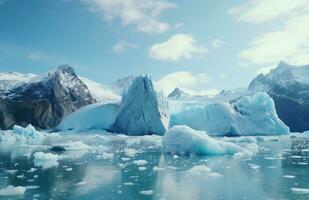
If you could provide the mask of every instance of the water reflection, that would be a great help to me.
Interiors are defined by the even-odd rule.
[[[53,199],[166,199],[170,200],[229,199],[309,199],[309,194],[298,195],[292,192],[291,187],[309,188],[308,153],[308,141],[295,139],[282,141],[277,140],[258,142],[259,152],[252,157],[214,156],[184,156],[162,155],[156,141],[145,141],[137,139],[103,138],[96,138],[92,140],[87,136],[88,145],[94,146],[90,151],[79,151],[65,152],[59,155],[59,166],[44,170],[33,166],[33,153],[37,151],[49,151],[46,146],[35,146],[19,148],[11,144],[0,143],[0,189],[8,185],[21,186],[39,186],[39,188],[28,189],[23,197],[13,197],[16,199],[20,198]],[[206,173],[192,173],[191,169],[196,166],[206,166],[221,176],[212,176]],[[147,164],[142,167],[134,164],[133,160],[146,160]],[[103,152],[113,155],[105,158],[101,156]],[[149,193],[141,193],[141,191],[154,191]],[[16,172],[6,170],[18,170]]]

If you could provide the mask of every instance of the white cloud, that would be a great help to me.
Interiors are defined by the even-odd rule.
[[[170,37],[167,41],[160,43],[153,44],[150,48],[149,53],[150,57],[154,59],[161,60],[169,60],[176,61],[182,58],[190,58],[195,55],[205,55],[207,51],[208,50],[204,47],[198,45],[197,42],[193,36],[186,34],[175,34]]]
[[[161,91],[165,94],[163,95],[167,95],[171,92],[177,87],[178,87],[185,90],[186,91],[190,91],[191,92],[196,86],[204,84],[210,81],[210,80],[209,76],[203,73],[197,75],[193,75],[191,72],[185,71],[179,71],[167,75],[163,77],[155,83],[157,90]]]
[[[138,46],[136,44],[126,41],[120,41],[113,46],[113,50],[117,53],[121,53],[126,50],[129,49],[133,48],[137,48]]]
[[[309,1],[305,0],[284,0],[279,2],[275,0],[262,0],[256,1],[254,0],[239,7],[232,9],[234,15],[236,15],[239,20],[247,22],[258,23],[264,22],[269,25],[270,29],[256,37],[249,45],[248,48],[241,51],[240,58],[245,62],[252,65],[252,64],[262,66],[275,66],[281,59],[295,65],[300,65],[309,63]]]
[[[219,39],[215,39],[212,43],[211,46],[214,48],[220,48],[224,46],[225,44],[225,42]]]
[[[214,96],[220,93],[220,91],[216,89],[210,89],[208,90],[194,91],[193,91],[189,94],[197,95],[201,95],[206,96],[204,95],[209,96]]]
[[[259,23],[284,17],[291,16],[297,13],[299,9],[308,9],[308,0],[279,0],[281,1],[275,0],[252,0],[245,3],[235,7],[229,10],[229,13],[236,16],[238,20],[248,22]]]
[[[173,8],[177,8],[176,4],[167,1],[161,0],[80,0],[89,5],[91,11],[95,12],[99,12],[103,17],[106,21],[120,20],[123,25],[126,26],[130,25],[134,26],[137,31],[148,33],[162,33],[170,29],[171,25],[165,22],[163,22],[159,19],[162,13],[167,10]]]

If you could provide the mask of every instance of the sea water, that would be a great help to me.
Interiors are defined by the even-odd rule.
[[[17,145],[13,142],[4,141],[0,142],[0,189],[9,185],[26,187],[26,192],[21,196],[0,196],[0,199],[92,199],[123,199],[127,200],[132,199],[192,200],[233,199],[309,199],[309,140],[301,137],[255,137],[248,140],[244,139],[240,140],[236,138],[229,139],[240,145],[251,146],[256,146],[257,150],[252,156],[244,155],[209,156],[187,155],[170,155],[161,153],[161,137],[155,136],[134,137],[105,135],[73,133],[54,138],[41,145]],[[87,144],[90,148],[81,150],[51,152],[58,155],[58,165],[53,166],[46,169],[34,165],[34,152],[49,152],[53,145],[74,141],[79,141]],[[227,138],[218,138],[224,140]]]

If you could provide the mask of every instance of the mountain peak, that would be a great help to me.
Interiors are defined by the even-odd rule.
[[[177,99],[181,96],[183,95],[188,96],[189,96],[191,95],[185,92],[181,89],[177,87],[168,95],[168,99],[169,98],[175,97]]]
[[[52,71],[57,72],[64,72],[70,74],[74,74],[75,76],[75,72],[74,68],[67,64],[63,65],[58,66],[55,70]]]

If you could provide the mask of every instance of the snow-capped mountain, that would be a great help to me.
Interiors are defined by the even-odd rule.
[[[185,92],[181,89],[177,87],[177,88],[174,89],[168,96],[169,99],[173,99],[175,100],[182,99],[186,99],[192,97],[192,95],[189,95],[191,94]]]
[[[112,83],[107,86],[108,87],[116,94],[121,96],[125,94],[128,90],[130,87],[132,83],[135,78],[134,76],[128,76],[121,78],[116,81]]]
[[[304,131],[309,130],[309,65],[301,66],[293,66],[283,62],[280,62],[278,66],[267,74],[265,75],[261,74],[258,76],[250,83],[249,90],[254,92],[259,91],[264,91],[268,93],[274,100],[277,112],[280,119],[286,124],[290,127],[291,131],[303,132]]]
[[[6,92],[9,88],[14,87],[15,84],[23,82],[27,82],[27,81],[36,76],[33,74],[23,74],[15,72],[1,72],[0,75],[0,93]]]
[[[93,97],[99,102],[105,103],[108,102],[117,102],[121,101],[121,96],[119,95],[117,95],[117,90],[116,92],[109,87],[100,83],[98,83],[94,81],[84,77],[79,77],[86,85],[90,91]]]
[[[41,75],[34,76],[25,80],[15,82],[13,85],[8,88],[1,94],[0,105],[0,127],[4,129],[11,128],[14,124],[25,125],[31,124],[39,128],[46,129],[51,128],[58,124],[65,116],[86,105],[97,102],[87,87],[78,77],[75,73],[73,68],[67,65],[62,65],[53,70]]]

